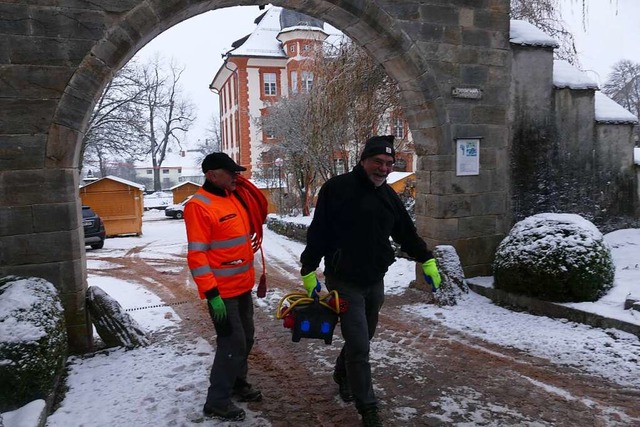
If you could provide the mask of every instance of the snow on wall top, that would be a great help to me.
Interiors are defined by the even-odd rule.
[[[528,46],[550,47],[555,48],[559,46],[557,41],[529,22],[521,20],[510,20],[510,43]]]
[[[614,124],[638,124],[639,122],[636,116],[603,93],[599,92],[595,92],[595,119],[597,122]]]
[[[554,60],[553,65],[553,83],[556,88],[583,89],[587,89],[598,90],[599,88],[597,82],[586,73],[573,66],[566,61],[562,60]]]

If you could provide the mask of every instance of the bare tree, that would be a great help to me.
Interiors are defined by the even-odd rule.
[[[399,89],[380,66],[366,52],[345,38],[343,43],[331,49],[325,46],[312,52],[304,65],[304,72],[312,76],[312,84],[307,84],[297,91],[268,107],[266,116],[262,117],[259,124],[266,133],[275,136],[276,144],[270,143],[267,155],[263,162],[273,168],[275,158],[282,158],[286,176],[290,177],[296,191],[303,215],[309,215],[311,198],[318,185],[340,172],[337,167],[337,161],[341,160],[347,169],[356,162],[360,144],[375,131],[377,125],[389,111],[398,109]],[[264,176],[274,175],[264,170]]]
[[[193,104],[182,96],[182,90],[179,82],[184,68],[180,68],[171,61],[169,65],[169,70],[164,70],[161,65],[161,58],[157,56],[142,68],[141,76],[144,87],[144,96],[142,102],[144,110],[147,151],[152,163],[154,179],[154,191],[161,190],[160,169],[168,151],[174,145],[181,149],[180,138],[186,133],[196,117]]]
[[[629,60],[622,60],[614,64],[612,71],[603,87],[602,91],[618,103],[640,118],[640,65]],[[640,127],[636,127],[636,141],[640,141]]]
[[[573,35],[566,29],[566,25],[562,18],[559,6],[559,0],[511,0],[511,19],[515,19],[524,20],[534,25],[556,40],[559,44],[559,48],[555,50],[554,54],[555,58],[565,60],[579,67],[579,63]],[[581,3],[583,16],[586,16],[587,7],[584,0],[574,0],[577,4]]]
[[[122,163],[126,159],[140,159],[144,152],[142,127],[144,123],[142,117],[140,102],[144,94],[144,89],[140,83],[136,64],[132,62],[118,71],[102,92],[91,116],[82,141],[80,159],[81,165],[93,166],[99,170],[100,176],[105,176],[111,172],[110,168],[114,164]]]

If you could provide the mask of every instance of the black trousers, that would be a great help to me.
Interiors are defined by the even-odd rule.
[[[377,400],[373,388],[369,358],[370,350],[370,341],[374,336],[378,322],[379,312],[384,302],[384,280],[372,283],[365,287],[333,278],[326,277],[326,287],[331,291],[336,289],[341,299],[348,301],[348,308],[346,312],[340,314],[340,322],[342,334],[345,343],[336,361],[335,369],[339,375],[346,375],[350,384],[357,410],[361,413],[369,409],[377,408]]]
[[[224,408],[231,402],[231,395],[234,384],[246,383],[248,368],[247,360],[254,343],[253,301],[251,291],[249,291],[236,297],[223,299],[227,310],[227,322],[215,322],[212,309],[208,303],[209,312],[215,326],[217,335],[216,342],[216,351],[210,375],[210,384],[207,395],[206,404]]]

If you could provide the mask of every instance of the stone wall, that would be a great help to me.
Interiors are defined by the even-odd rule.
[[[547,47],[513,46],[513,61],[511,114],[512,118],[511,163],[511,195],[513,223],[540,212],[557,212],[576,213],[592,221],[604,232],[638,225],[639,206],[633,167],[633,125],[597,123],[595,115],[594,89],[555,88],[553,78],[553,50]]]
[[[0,4],[0,226],[0,276],[11,274],[45,277],[61,291],[71,348],[79,351],[90,348],[91,330],[84,302],[87,286],[78,189],[80,143],[96,99],[115,72],[151,39],[177,23],[201,13],[228,6],[265,4],[261,1],[237,0],[111,0],[96,2],[27,0]],[[366,50],[400,86],[402,106],[411,128],[418,156],[417,203],[418,228],[432,247],[442,243],[456,246],[468,274],[488,273],[493,251],[508,228],[506,191],[508,187],[507,116],[510,77],[509,22],[509,0],[493,0],[418,2],[411,0],[380,2],[311,0],[303,2],[276,0],[271,4],[292,8],[335,25]],[[481,174],[473,178],[455,176],[455,138],[483,136]],[[478,89],[483,95],[478,99],[463,99],[452,96],[455,87]]]

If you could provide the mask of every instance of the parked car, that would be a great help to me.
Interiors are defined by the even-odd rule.
[[[173,199],[172,193],[162,191],[158,191],[151,194],[147,194],[143,196],[144,210],[156,209],[163,210],[165,209],[172,203]]]
[[[164,211],[166,216],[178,219],[182,219],[184,215],[184,207],[188,201],[189,201],[192,196],[190,196],[178,204],[172,205],[167,207]]]
[[[84,232],[85,246],[91,246],[92,249],[99,249],[103,248],[106,235],[106,233],[103,220],[88,206],[82,206],[82,215]]]

